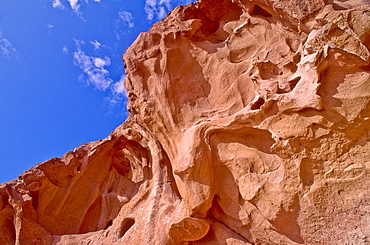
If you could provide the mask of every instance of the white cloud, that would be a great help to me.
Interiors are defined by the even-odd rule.
[[[99,49],[102,45],[101,43],[96,40],[94,41],[90,41],[90,42],[94,47],[95,50]]]
[[[52,5],[55,9],[56,8],[64,9],[64,5],[59,1],[61,0],[52,0]]]
[[[102,68],[105,66],[109,66],[110,64],[110,59],[108,57],[104,57],[104,59],[98,57],[94,57],[93,60],[93,65],[94,63],[95,67]]]
[[[81,4],[81,2],[89,3],[89,0],[68,0],[66,1],[68,2],[70,7],[73,11],[79,15],[81,15],[80,11],[79,11]],[[65,9],[65,7],[62,3],[61,0],[52,0],[52,5],[54,8]],[[99,3],[102,1],[100,0],[90,0],[91,1]]]
[[[110,97],[107,98],[107,100],[110,106],[117,107],[123,106],[123,102],[127,101],[127,96],[125,92],[124,85],[124,83],[125,75],[122,75],[119,81],[116,82],[111,85],[111,93]]]
[[[18,54],[17,50],[14,48],[10,41],[2,36],[2,32],[0,32],[0,55],[2,55],[6,57],[15,56],[19,55]]]
[[[75,44],[77,49],[81,49],[81,45],[84,45],[86,43],[82,40],[79,40],[74,38],[73,41],[74,39]]]
[[[113,84],[112,85],[112,92],[114,92],[116,94],[123,94],[125,93],[124,86],[124,82],[125,76],[123,75],[119,81]]]
[[[68,0],[69,4],[70,2],[70,7],[76,12],[78,12],[80,5],[79,3],[78,5],[79,0]]]
[[[90,86],[95,88],[101,91],[107,91],[109,95],[105,100],[110,109],[115,111],[118,109],[124,111],[125,102],[127,101],[127,97],[124,89],[123,82],[125,78],[125,75],[122,75],[118,82],[111,78],[110,71],[109,73],[108,68],[111,64],[111,61],[109,57],[105,56],[104,57],[96,55],[96,51],[94,55],[90,55],[81,49],[85,43],[83,40],[74,39],[76,48],[76,50],[73,54],[73,60],[74,64],[82,70],[82,74],[79,76],[79,80],[84,82]],[[68,48],[64,46],[63,49],[67,50],[68,53]],[[99,43],[101,47],[105,47],[105,46]]]
[[[68,54],[69,52],[69,51],[66,45],[65,44],[62,48],[62,52],[65,54]]]
[[[144,9],[146,14],[147,14],[147,19],[153,21],[151,20],[156,20],[163,19],[165,16],[166,10],[169,11],[170,11],[171,7],[170,0],[146,0]]]
[[[194,2],[194,0],[146,0],[144,9],[147,16],[147,19],[151,21],[158,20],[165,18],[167,13],[171,11],[175,6],[189,4],[190,2]]]
[[[119,17],[125,25],[129,27],[129,28],[133,28],[134,27],[134,23],[132,14],[130,12],[126,11],[119,11]]]
[[[111,62],[109,57],[96,57],[88,55],[81,49],[81,45],[85,42],[76,40],[76,45],[77,51],[73,53],[74,64],[80,68],[84,72],[79,78],[84,81],[89,85],[99,90],[104,91],[108,89],[113,82],[113,81],[110,77],[109,71],[105,68],[110,66]]]

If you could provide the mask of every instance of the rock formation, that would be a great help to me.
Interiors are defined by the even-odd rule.
[[[0,244],[241,244],[370,244],[370,8],[368,0],[200,0],[196,3],[176,8],[164,20],[154,24],[148,33],[141,34],[124,55],[127,76],[125,82],[128,98],[129,118],[105,139],[83,145],[60,158],[55,158],[37,165],[13,181],[0,185]]]

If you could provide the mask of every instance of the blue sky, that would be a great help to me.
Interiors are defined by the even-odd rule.
[[[2,0],[0,6],[0,183],[11,180],[36,164],[54,157],[60,157],[65,153],[84,143],[104,138],[127,118],[125,93],[123,89],[124,70],[121,58],[127,47],[135,40],[139,33],[147,31],[153,23],[165,17],[168,12],[176,6],[195,1],[189,0],[39,0],[35,1],[23,0]]]

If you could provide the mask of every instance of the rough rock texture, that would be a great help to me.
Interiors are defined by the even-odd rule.
[[[59,159],[55,158],[34,167],[15,180],[0,186],[0,244],[293,244],[370,244],[370,8],[366,0],[321,0],[200,0],[195,4],[176,8],[166,19],[154,25],[148,33],[141,34],[124,56],[127,73],[125,84],[129,100],[130,117],[104,140],[85,144]]]

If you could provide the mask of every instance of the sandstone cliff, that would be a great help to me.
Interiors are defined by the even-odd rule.
[[[370,238],[370,7],[367,0],[253,0],[200,0],[195,4],[176,8],[164,20],[157,23],[146,33],[141,34],[124,56],[127,73],[125,82],[128,98],[129,118],[104,140],[85,144],[62,156],[37,165],[13,181],[0,185],[0,244],[251,244],[370,244]]]

